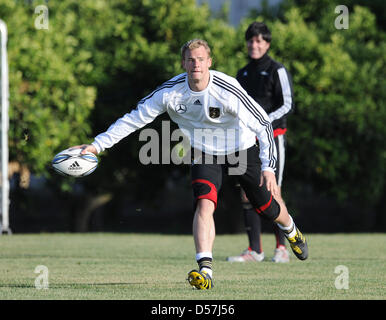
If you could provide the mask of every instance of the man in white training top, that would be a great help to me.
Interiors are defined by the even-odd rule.
[[[248,198],[258,214],[277,223],[284,232],[295,255],[303,261],[308,255],[307,243],[304,237],[295,225],[284,204],[277,203],[273,196],[279,194],[275,176],[276,149],[270,120],[263,108],[249,96],[236,79],[217,71],[209,70],[212,63],[209,46],[206,41],[199,39],[192,39],[181,47],[182,65],[186,72],[167,81],[139,102],[137,108],[120,118],[103,133],[99,134],[92,143],[73,147],[97,154],[117,143],[122,139],[151,122],[160,114],[167,112],[172,120],[177,123],[182,132],[189,138],[192,149],[191,178],[195,204],[195,213],[193,221],[193,233],[196,251],[196,258],[199,268],[188,273],[188,282],[197,289],[210,289],[214,287],[212,265],[213,258],[212,252],[215,235],[215,228],[213,215],[217,205],[217,198],[222,182],[222,175],[226,173],[236,175]],[[256,145],[256,136],[259,140],[259,150]]]

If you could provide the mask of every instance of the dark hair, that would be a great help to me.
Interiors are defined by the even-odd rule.
[[[260,34],[261,34],[263,39],[268,42],[271,42],[272,37],[269,28],[262,22],[252,22],[248,27],[245,33],[245,40],[247,41],[253,37],[253,36],[257,36]]]

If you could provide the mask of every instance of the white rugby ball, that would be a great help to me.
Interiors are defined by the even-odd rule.
[[[90,174],[97,168],[98,162],[98,158],[94,154],[90,152],[86,152],[86,154],[81,154],[82,149],[79,148],[75,149],[67,149],[62,151],[56,155],[52,161],[52,166],[54,170],[60,174],[67,176],[77,177],[81,177],[86,176]]]

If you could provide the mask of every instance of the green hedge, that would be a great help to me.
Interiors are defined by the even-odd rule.
[[[99,0],[27,1],[2,0],[0,4],[0,18],[7,23],[9,35],[8,49],[10,72],[10,160],[20,162],[36,175],[43,175],[56,186],[64,182],[49,170],[50,161],[55,153],[71,145],[90,142],[93,136],[103,130],[119,116],[135,107],[136,102],[162,82],[181,71],[179,51],[182,44],[193,37],[205,38],[212,47],[215,69],[234,75],[247,62],[243,31],[252,19],[246,19],[237,27],[231,26],[223,19],[212,17],[208,6],[197,7],[195,0],[139,0],[133,1],[119,0],[103,1]],[[286,174],[288,178],[314,184],[321,192],[328,192],[340,199],[355,198],[369,204],[380,203],[384,192],[386,150],[384,139],[386,135],[385,80],[385,33],[377,28],[375,14],[365,7],[354,6],[349,15],[349,30],[335,30],[335,5],[323,2],[312,1],[302,7],[287,2],[283,17],[266,19],[273,35],[270,54],[286,66],[293,76],[296,110],[289,120],[288,142],[290,155],[287,159]],[[123,143],[126,158],[119,152],[109,151],[109,157],[104,158],[106,165],[98,173],[99,192],[119,189],[136,194],[140,188],[135,184],[127,184],[128,179],[133,181],[139,177],[167,177],[173,171],[182,169],[160,166],[154,169],[142,166],[133,167],[138,161],[138,139],[133,138]],[[34,10],[41,3],[49,8],[49,30],[37,30],[34,25],[37,15]],[[95,190],[95,183],[86,184],[87,189]],[[163,182],[150,187],[155,192]],[[312,11],[312,6],[321,11],[319,15]]]

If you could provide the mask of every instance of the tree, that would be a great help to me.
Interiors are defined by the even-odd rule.
[[[10,160],[21,170],[44,176],[50,188],[71,200],[74,187],[82,190],[83,209],[78,209],[77,219],[84,229],[88,222],[78,214],[101,206],[112,199],[109,211],[116,212],[122,200],[145,204],[157,210],[163,206],[164,191],[171,185],[187,186],[188,167],[169,165],[146,166],[139,163],[138,152],[144,143],[139,141],[137,133],[101,155],[99,168],[93,175],[81,180],[61,178],[50,170],[51,159],[56,153],[69,146],[81,143],[90,143],[95,135],[105,130],[117,118],[136,107],[137,102],[166,80],[183,71],[180,64],[180,46],[194,37],[205,38],[212,47],[214,64],[213,68],[235,76],[238,69],[246,63],[244,32],[251,19],[247,19],[237,28],[230,26],[224,18],[212,17],[208,5],[198,6],[194,0],[137,0],[85,1],[67,0],[46,3],[49,11],[49,30],[35,28],[35,7],[42,2],[5,0],[0,3],[0,15],[7,24],[9,32],[8,50],[10,69]],[[385,92],[385,33],[377,29],[376,16],[366,7],[350,5],[349,30],[339,30],[334,27],[335,5],[327,1],[285,2],[284,10],[271,15],[265,7],[266,20],[275,38],[271,47],[271,54],[286,65],[293,76],[296,104],[296,116],[290,117],[288,139],[290,154],[287,160],[287,179],[298,179],[300,183],[313,185],[318,192],[330,194],[342,200],[355,199],[368,208],[381,203],[385,188]],[[150,125],[161,133],[161,122],[169,119],[165,114]]]
[[[72,179],[58,177],[50,168],[50,161],[56,152],[75,144],[91,142],[92,137],[104,130],[116,119],[133,108],[140,99],[170,77],[183,71],[180,65],[180,46],[192,37],[208,37],[213,41],[212,46],[216,64],[225,59],[232,49],[221,40],[227,37],[230,41],[236,32],[224,22],[210,20],[208,6],[197,7],[194,0],[173,1],[169,0],[148,1],[144,0],[83,1],[67,0],[47,3],[49,15],[48,30],[34,28],[34,9],[40,2],[16,2],[9,0],[0,3],[0,14],[9,26],[9,47],[11,96],[10,131],[10,160],[36,175],[44,175],[51,190],[72,192],[75,185],[79,185],[84,194],[85,207],[77,211],[88,212],[87,206],[93,206],[93,196],[99,196],[103,199],[109,199],[112,193],[116,198],[129,194],[137,201],[153,200],[161,190],[173,171],[181,171],[186,175],[187,168],[167,166],[143,166],[138,163],[138,151],[141,144],[136,135],[104,154],[98,173],[80,181]],[[157,128],[165,117],[160,117],[152,126]],[[143,189],[150,189],[146,194]]]
[[[91,133],[91,126],[87,123],[87,119],[94,106],[96,95],[96,88],[83,80],[82,75],[93,66],[89,65],[90,49],[83,45],[79,47],[85,39],[77,38],[71,31],[74,12],[62,10],[55,6],[50,7],[49,28],[40,30],[35,28],[34,22],[37,16],[34,12],[35,6],[21,2],[9,1],[3,1],[0,5],[0,14],[7,24],[9,33],[8,48],[10,84],[10,132],[9,137],[10,161],[21,164],[21,166],[38,175],[50,176],[49,164],[54,154],[65,147],[86,139]]]

